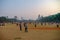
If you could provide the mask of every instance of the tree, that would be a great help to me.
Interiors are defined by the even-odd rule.
[[[7,21],[6,17],[0,17],[0,22],[6,22]]]
[[[41,20],[41,22],[60,22],[60,13],[56,13],[58,14],[47,16],[48,17],[43,17]]]

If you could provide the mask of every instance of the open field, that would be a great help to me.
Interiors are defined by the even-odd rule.
[[[49,24],[45,25],[42,25],[42,27],[39,23],[36,28],[35,28],[33,24],[28,24],[28,32],[25,32],[24,30],[24,26],[23,28],[22,26],[23,30],[21,31],[20,32],[19,26],[18,26],[15,24],[8,24],[10,23],[6,24],[6,26],[0,26],[0,40],[60,40],[60,28],[58,28],[57,29],[56,24],[47,25]]]

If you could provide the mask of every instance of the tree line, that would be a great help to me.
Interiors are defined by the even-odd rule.
[[[45,17],[41,18],[43,19],[38,20],[38,22],[60,22],[60,13],[59,13]],[[0,23],[3,22],[12,22],[17,20],[15,19],[11,19],[4,17],[0,17]],[[28,21],[28,20],[27,19],[27,21]]]
[[[56,14],[45,17],[44,17],[38,21],[43,22],[60,22],[60,13],[58,13]]]

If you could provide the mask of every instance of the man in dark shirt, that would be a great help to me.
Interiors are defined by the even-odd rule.
[[[28,28],[26,27],[28,27],[26,22],[25,24],[24,22],[25,32],[28,32]]]
[[[20,21],[19,26],[21,32],[22,30],[22,24],[21,26],[22,23]]]

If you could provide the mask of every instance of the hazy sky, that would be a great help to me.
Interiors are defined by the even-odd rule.
[[[0,16],[7,16],[12,17],[16,16],[20,19],[22,17],[26,19],[36,19],[38,15],[39,14],[45,16],[46,16],[58,13],[59,11],[60,13],[60,0],[0,0]]]

